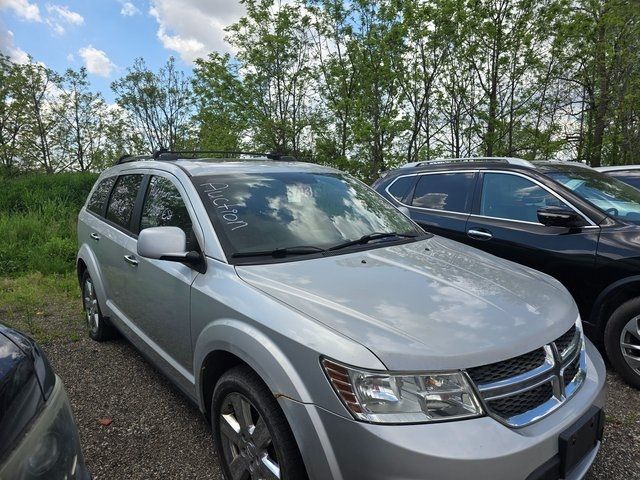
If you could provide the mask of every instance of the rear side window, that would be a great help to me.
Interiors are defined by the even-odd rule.
[[[130,175],[125,175],[118,177],[110,198],[106,216],[107,219],[124,228],[129,229],[132,214],[137,196],[143,177],[141,174],[134,174]]]
[[[470,213],[470,200],[473,190],[475,173],[471,172],[464,172],[462,173],[447,173],[422,175],[416,186],[412,203],[413,206],[446,211],[466,213]]]
[[[197,250],[197,242],[193,233],[192,222],[187,209],[180,193],[176,187],[169,179],[157,176],[153,176],[150,181],[142,211],[140,230],[151,227],[168,226],[173,226],[181,228],[185,232],[187,239],[187,250]]]
[[[104,211],[104,207],[111,189],[115,183],[116,177],[109,177],[100,181],[96,187],[87,205],[88,210],[99,215],[102,215]]]
[[[415,180],[414,175],[409,177],[401,177],[397,179],[389,186],[387,190],[390,195],[397,200],[400,201],[406,196],[409,190],[413,184]]]
[[[566,204],[553,195],[530,180],[516,175],[496,173],[486,173],[484,176],[480,214],[484,216],[505,219],[538,223],[537,213],[538,209],[550,206],[560,206],[568,208]]]

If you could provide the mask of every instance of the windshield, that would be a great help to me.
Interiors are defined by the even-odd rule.
[[[192,179],[201,197],[217,233],[228,256],[239,256],[246,253],[288,249],[298,252],[319,251],[375,233],[390,233],[412,236],[425,234],[383,198],[359,181],[347,175],[335,173],[290,172],[284,173],[268,172],[263,174],[247,174],[199,176]],[[406,237],[392,236],[378,237],[372,246],[382,241],[397,240],[408,241]],[[299,247],[312,247],[305,250]]]
[[[602,210],[611,216],[627,222],[640,223],[640,191],[619,180],[597,171],[584,168],[569,168],[558,171],[548,172],[547,175],[559,182],[579,196]]]

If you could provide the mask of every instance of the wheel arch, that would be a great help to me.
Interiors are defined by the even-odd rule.
[[[640,275],[630,276],[613,283],[603,290],[597,297],[591,312],[589,323],[595,326],[596,332],[599,336],[603,335],[604,329],[608,320],[616,309],[621,305],[629,300],[640,296]]]
[[[96,290],[96,294],[101,311],[104,313],[108,311],[106,304],[107,297],[102,274],[96,257],[86,244],[85,244],[80,247],[76,260],[76,268],[79,284],[81,284],[82,276],[86,270],[88,271]]]
[[[296,368],[279,347],[266,335],[256,328],[250,326],[245,322],[229,319],[215,321],[203,329],[194,345],[194,367],[196,391],[200,408],[209,419],[211,397],[217,380],[229,369],[240,364],[248,366],[258,375],[276,397],[285,397],[305,403],[310,402],[310,396]]]

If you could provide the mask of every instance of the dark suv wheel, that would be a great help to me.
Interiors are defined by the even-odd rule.
[[[626,382],[635,387],[640,389],[640,297],[628,301],[616,309],[610,318],[605,329],[605,346],[608,357],[616,370]]]
[[[102,315],[98,301],[94,283],[87,270],[85,271],[81,279],[82,288],[83,306],[89,335],[92,339],[100,342],[108,340],[115,336],[115,330],[108,320]]]
[[[219,379],[213,394],[211,412],[212,425],[215,444],[226,480],[256,479],[273,479],[302,480],[307,478],[303,462],[291,430],[275,398],[268,388],[252,370],[244,365],[230,369]]]

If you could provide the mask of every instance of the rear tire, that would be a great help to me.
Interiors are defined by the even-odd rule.
[[[225,479],[230,480],[240,480],[256,478],[294,480],[304,480],[308,478],[298,447],[284,414],[270,390],[253,370],[246,366],[237,366],[225,373],[216,384],[212,398],[211,411],[211,418],[214,441]]]
[[[628,384],[640,390],[640,298],[635,298],[624,303],[614,311],[606,325],[604,335],[605,348],[609,359],[615,369]]]
[[[100,342],[112,339],[116,336],[116,331],[107,318],[102,315],[98,301],[94,283],[87,270],[83,274],[81,282],[83,305],[83,309],[85,313],[85,319],[89,335],[94,340]]]

